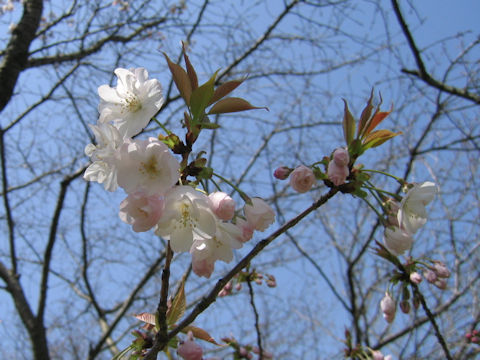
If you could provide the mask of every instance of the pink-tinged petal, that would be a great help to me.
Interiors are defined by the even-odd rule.
[[[188,252],[190,249],[193,242],[193,235],[191,229],[183,226],[179,223],[177,223],[177,227],[172,233],[170,237],[170,243],[171,247],[174,252]]]

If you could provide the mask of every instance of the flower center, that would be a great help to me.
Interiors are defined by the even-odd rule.
[[[139,99],[135,94],[129,92],[127,96],[127,97],[124,98],[124,104],[122,104],[122,110],[124,110],[128,112],[134,113],[138,111],[142,108],[142,104]]]
[[[153,179],[160,176],[161,170],[156,166],[158,165],[155,156],[151,156],[148,160],[147,162],[140,162],[140,172],[148,176],[152,179]]]

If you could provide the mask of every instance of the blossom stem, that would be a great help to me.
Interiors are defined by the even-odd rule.
[[[399,182],[402,186],[405,182],[405,180],[401,178],[388,173],[383,171],[371,169],[362,169],[361,171],[376,173],[377,173],[393,178]]]
[[[242,198],[246,203],[250,203],[251,201],[249,197],[237,186],[227,179],[220,175],[214,172],[213,171],[213,175],[217,177],[229,185],[236,191],[237,191]],[[215,185],[218,187],[219,187],[217,184]]]
[[[380,189],[376,187],[372,186],[362,185],[363,188],[368,189],[374,191],[378,193],[383,193],[388,195],[394,198],[399,201],[401,201],[401,197],[398,195],[394,193],[390,192],[386,190]]]
[[[156,120],[156,117],[151,118],[168,134],[166,135],[170,135],[173,133],[167,129],[157,118]]]
[[[382,224],[384,223],[383,216],[383,215],[378,212],[378,211],[367,199],[363,198],[361,199],[364,200],[371,209],[375,212],[379,219]]]

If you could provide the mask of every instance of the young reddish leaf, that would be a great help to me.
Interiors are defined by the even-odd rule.
[[[364,143],[363,148],[365,150],[369,148],[371,148],[379,146],[388,140],[398,135],[402,134],[402,132],[395,133],[388,130],[382,129],[384,130],[378,130],[371,133],[364,139]]]
[[[367,136],[372,131],[374,130],[376,126],[382,122],[393,110],[393,104],[392,107],[389,112],[379,112],[379,111],[378,107],[370,122],[369,123],[367,128],[363,135]]]
[[[190,330],[195,338],[203,340],[209,342],[218,346],[222,346],[216,342],[210,335],[208,332],[200,328],[190,325],[188,326],[187,326],[183,329],[182,330],[183,333],[188,333]]]
[[[219,101],[211,108],[208,114],[215,114],[228,113],[237,112],[254,109],[264,109],[269,110],[265,107],[256,107],[252,105],[247,101],[241,98],[233,97],[229,97],[231,98],[226,98]]]
[[[343,127],[344,137],[347,144],[348,146],[352,142],[354,137],[355,131],[355,121],[352,115],[349,110],[347,101],[345,99],[341,99],[344,101],[344,112]]]
[[[194,90],[199,87],[198,86],[198,78],[195,70],[188,57],[186,53],[186,48],[185,43],[182,42],[183,51],[184,55],[184,58],[186,65],[188,77],[189,77],[192,90]]]
[[[190,105],[191,111],[195,122],[200,122],[203,114],[214,93],[214,85],[216,77],[218,71],[216,71],[212,77],[205,83],[193,91],[192,93]]]
[[[167,310],[167,324],[170,326],[174,324],[179,320],[184,313],[186,309],[186,300],[184,288],[185,284],[185,277],[181,283],[178,291],[174,299],[173,299],[171,307]]]
[[[134,315],[135,318],[141,321],[151,325],[155,326],[155,315],[150,313],[144,312],[142,312],[142,313]]]
[[[235,80],[229,81],[221,85],[216,89],[215,90],[214,94],[208,105],[210,105],[214,103],[227,95],[239,86],[244,80],[244,79],[240,80]]]
[[[191,83],[189,77],[186,72],[182,67],[177,64],[173,63],[165,53],[164,53],[167,63],[172,74],[172,76],[177,88],[188,107],[190,104],[190,99],[192,92],[192,88]]]
[[[363,110],[359,121],[359,125],[357,134],[357,138],[362,136],[365,129],[364,128],[370,118],[373,109],[373,105],[372,103],[374,92],[373,87],[371,93],[371,94],[366,106]]]

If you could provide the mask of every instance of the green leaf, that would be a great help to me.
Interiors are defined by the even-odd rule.
[[[355,132],[355,121],[352,115],[349,110],[347,101],[345,99],[341,99],[344,101],[344,112],[343,127],[344,137],[347,144],[349,146],[353,140]]]
[[[366,106],[363,110],[359,121],[359,125],[358,129],[357,138],[361,138],[362,137],[365,130],[365,127],[369,119],[370,119],[373,108],[373,106],[372,102],[374,93],[374,89],[372,88],[371,94]]]
[[[244,79],[240,80],[234,80],[226,82],[215,89],[214,95],[213,96],[208,105],[210,105],[214,103],[224,97],[230,93],[240,85],[244,80]]]
[[[155,315],[151,313],[146,312],[142,312],[142,313],[134,315],[135,318],[141,321],[151,325],[155,325]]]
[[[389,130],[384,129],[382,130],[378,130],[371,133],[364,139],[364,143],[363,148],[365,150],[375,147],[379,146],[388,140],[398,135],[402,134],[402,132],[399,132],[395,133]]]
[[[173,63],[165,53],[163,53],[167,61],[168,66],[172,74],[172,76],[177,88],[188,107],[190,103],[190,99],[192,94],[192,88],[191,83],[189,77],[187,73],[180,65]]]
[[[190,330],[195,338],[203,340],[209,342],[218,346],[220,346],[210,335],[208,332],[203,329],[200,328],[195,326],[190,325],[185,327],[185,328],[181,330],[184,333],[188,333]]]
[[[195,123],[199,123],[202,118],[206,108],[214,93],[214,85],[216,77],[218,71],[216,71],[212,77],[205,83],[193,91],[190,100],[190,107]]]
[[[188,57],[186,53],[186,48],[185,43],[182,42],[182,43],[184,58],[187,70],[187,74],[189,78],[192,90],[194,90],[198,88],[198,78],[195,70]]]
[[[252,105],[247,101],[241,98],[233,97],[229,97],[231,98],[226,98],[218,101],[210,110],[207,114],[214,114],[229,113],[255,109],[264,109],[269,110],[265,107],[256,107]]]
[[[365,199],[368,195],[367,192],[366,192],[358,187],[354,190],[353,195],[357,196],[357,197]]]
[[[364,150],[363,147],[361,140],[357,139],[354,139],[350,145],[349,143],[348,149],[349,155],[351,159],[354,158],[355,158],[363,154]]]
[[[184,313],[186,309],[186,300],[184,288],[185,284],[185,278],[183,278],[178,292],[172,302],[172,306],[168,309],[167,314],[167,322],[168,326],[175,324],[181,317]]]

